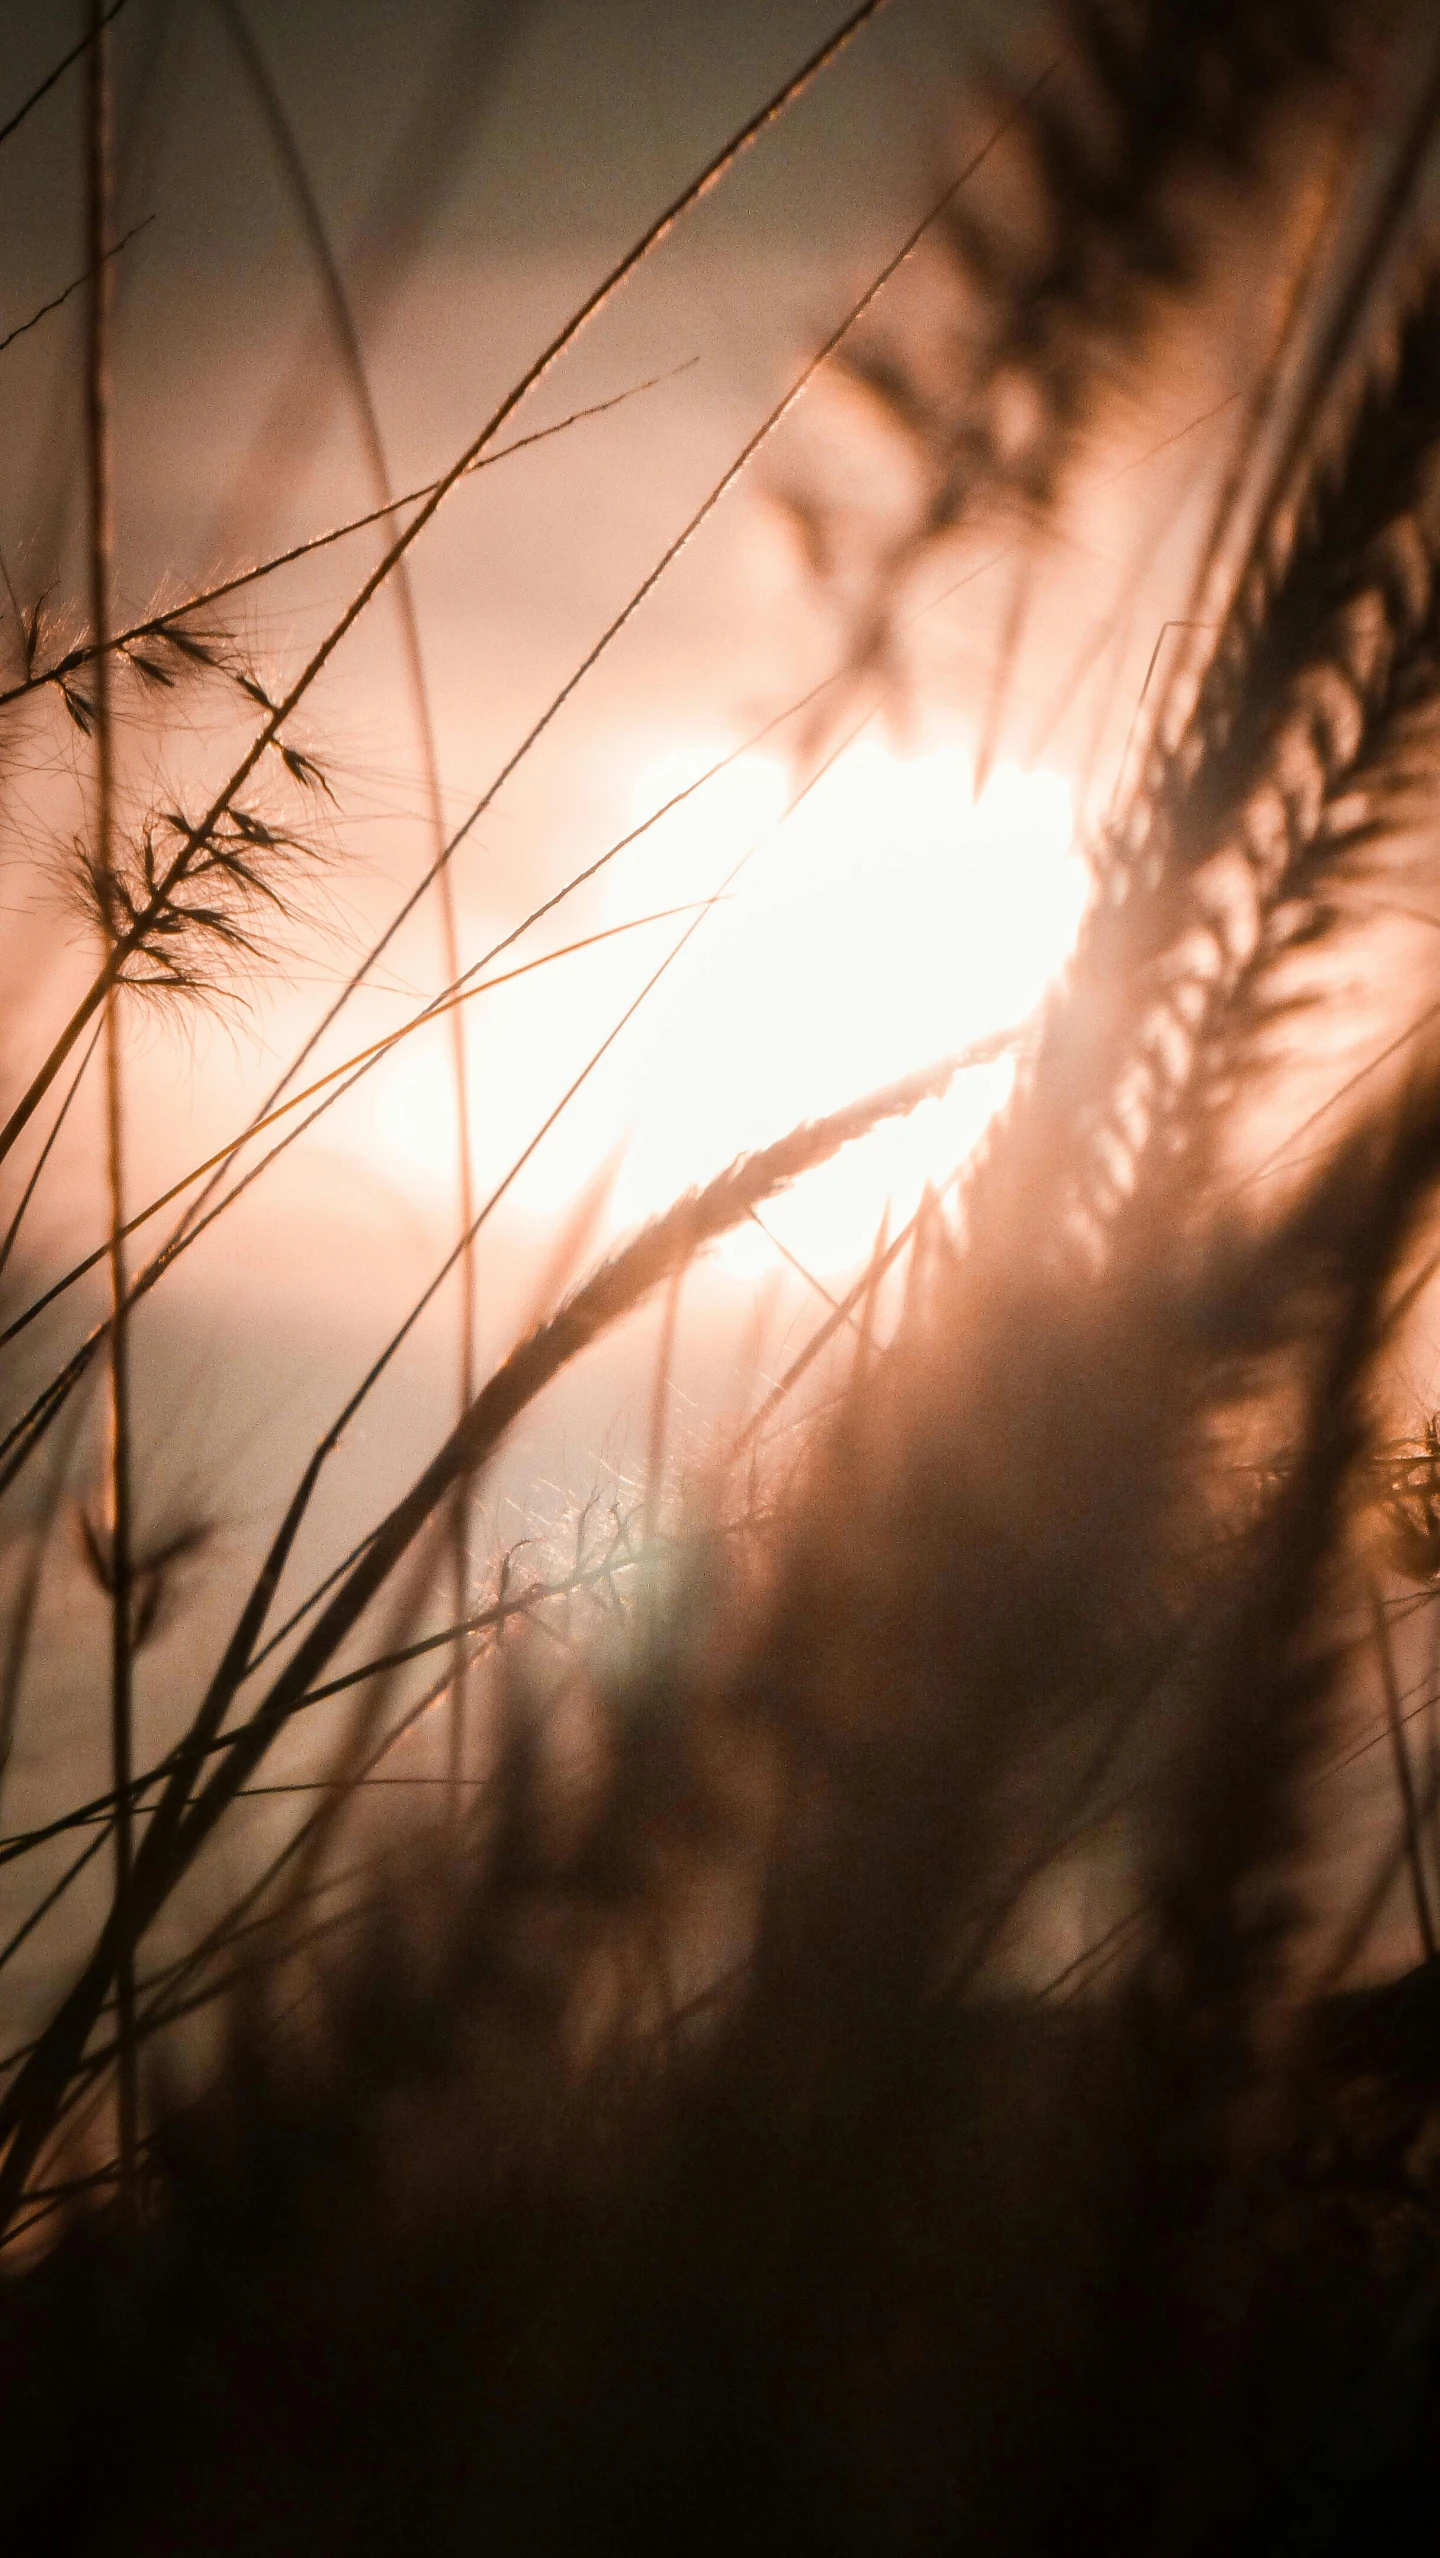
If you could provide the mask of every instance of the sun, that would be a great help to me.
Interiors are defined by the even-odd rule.
[[[742,1153],[973,1042],[1022,1026],[1067,962],[1086,905],[1090,874],[1074,843],[1073,788],[1061,774],[1000,765],[977,795],[969,756],[958,747],[907,756],[862,741],[800,793],[780,759],[741,752],[639,838],[607,871],[597,929],[663,913],[669,919],[555,963],[474,1008],[472,1106],[481,1187],[497,1180],[705,899],[723,893],[537,1152],[514,1196],[529,1215],[550,1217],[623,1145],[610,1216],[617,1231],[658,1212]],[[812,1271],[834,1274],[866,1255],[883,1216],[907,1216],[928,1180],[943,1184],[964,1161],[1009,1093],[1014,1065],[1004,1057],[961,1073],[948,1095],[853,1146],[766,1210],[770,1234]],[[431,1192],[454,1185],[454,1112],[442,1042],[403,1049],[377,1081],[367,1135],[398,1175]],[[635,818],[647,817],[724,756],[714,747],[668,755],[636,775]],[[775,1258],[776,1244],[751,1225],[719,1247],[730,1268],[754,1271]]]
[[[977,798],[969,756],[958,747],[905,757],[863,742],[839,759],[796,805],[785,768],[759,756],[739,758],[700,819],[684,803],[648,840],[645,878],[614,884],[612,899],[706,894],[754,841],[753,855],[657,995],[635,1058],[630,1136],[615,1211],[627,1221],[652,1212],[744,1151],[971,1043],[1024,1024],[1072,952],[1089,891],[1088,867],[1075,849],[1073,788],[1061,774],[999,766]],[[949,1095],[849,1149],[767,1210],[766,1224],[807,1266],[826,1273],[851,1265],[869,1249],[882,1216],[909,1214],[927,1181],[945,1182],[970,1153],[1010,1090],[1014,1065],[1006,1058],[963,1072]],[[720,1249],[730,1262],[757,1268],[770,1248],[752,1226]],[[675,767],[644,777],[650,806],[676,787]]]

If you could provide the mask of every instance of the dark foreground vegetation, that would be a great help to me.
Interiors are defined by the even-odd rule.
[[[994,70],[996,161],[939,204],[935,328],[898,342],[865,312],[839,355],[909,449],[905,522],[809,512],[842,638],[838,697],[901,681],[905,599],[937,550],[1004,531],[1043,619],[1048,547],[1113,402],[1205,325],[1226,273],[1248,264],[1275,304],[1177,633],[1136,715],[1075,966],[1033,1034],[1011,1104],[961,1185],[886,1243],[831,1326],[836,1396],[785,1476],[753,1465],[754,1429],[689,1530],[609,1552],[604,1638],[543,1649],[544,1593],[503,1581],[484,1611],[465,1580],[465,1502],[502,1435],[544,1385],[752,1205],[919,1090],[894,1091],[746,1161],[581,1281],[490,1380],[467,1383],[454,1434],[249,1685],[310,1479],[164,1764],[131,1765],[126,1682],[172,1558],[127,1543],[124,1349],[129,1298],[164,1275],[111,1238],[112,1311],[47,1381],[17,1383],[0,1465],[16,1484],[92,1361],[111,1368],[111,1499],[90,1537],[113,1607],[109,1915],[0,2093],[14,2276],[0,2300],[0,2479],[16,2548],[569,2551],[1420,2552],[1440,2528],[1440,1767],[1427,1749],[1440,1514],[1432,1337],[1440,1135],[1433,908],[1440,700],[1440,292],[1431,245],[1440,72],[1433,12],[1323,0],[1069,0],[1021,73]],[[143,978],[190,993],[289,891],[317,773],[288,732],[309,677],[268,686],[186,603],[109,647],[103,488],[92,509],[90,636],[57,655],[32,616],[23,671],[98,748],[98,817],[82,866],[105,964],[0,1141],[55,1109],[67,1060]],[[186,1955],[147,1973],[146,1940],[372,1607],[324,1798]],[[176,683],[238,690],[258,739],[200,812],[128,835],[106,802],[107,685]],[[482,1720],[487,1776],[425,1830],[377,1820],[361,1782],[399,1730],[389,1672],[460,1545],[437,1699]],[[1378,1828],[1345,1779],[1377,1734],[1394,1789]],[[91,473],[103,480],[103,294],[93,282]],[[224,2046],[201,2065],[176,2025],[221,2001]],[[100,129],[105,57],[84,60]]]

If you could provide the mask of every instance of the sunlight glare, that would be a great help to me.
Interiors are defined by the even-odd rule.
[[[515,1197],[528,1215],[557,1214],[622,1137],[627,1144],[610,1214],[617,1231],[658,1212],[740,1154],[979,1039],[1023,1023],[1067,961],[1085,908],[1089,874],[1073,843],[1073,790],[1061,774],[1000,765],[976,801],[969,758],[956,747],[903,758],[872,742],[853,745],[785,817],[790,779],[780,760],[746,752],[641,837],[605,873],[599,927],[711,897],[746,855],[738,876],[528,1167]],[[481,1187],[497,1179],[685,925],[681,917],[563,960],[476,1006],[472,1018],[472,1103]],[[1011,1088],[1013,1065],[1007,1058],[963,1073],[947,1096],[851,1147],[765,1211],[775,1235],[817,1273],[852,1267],[868,1250],[887,1204],[895,1221],[911,1213],[927,1178],[944,1183],[974,1147]],[[438,1033],[399,1052],[377,1081],[368,1127],[380,1154],[432,1192],[454,1182],[454,1122],[445,1045]],[[717,760],[715,749],[652,763],[636,781],[635,816],[643,819]],[[773,1247],[750,1226],[720,1247],[729,1268],[756,1271],[774,1260]]]
[[[746,756],[725,777],[733,824],[691,826],[689,802],[650,836],[643,887],[632,874],[612,892],[635,912],[686,880],[691,895],[718,884],[768,816],[772,830],[656,998],[646,1032],[647,1068],[635,1077],[632,1135],[615,1202],[622,1221],[650,1214],[742,1152],[979,1039],[1021,1023],[1040,1001],[1072,950],[1088,893],[1087,867],[1073,848],[1073,790],[1062,775],[1000,766],[975,802],[968,756],[957,748],[904,758],[864,742],[842,756],[782,825],[787,777],[778,762]],[[868,1250],[888,1200],[894,1219],[910,1214],[928,1177],[943,1183],[970,1152],[1012,1087],[1013,1065],[1003,1060],[962,1074],[948,1096],[848,1149],[767,1210],[767,1223],[808,1266],[828,1272],[853,1264]],[[751,1226],[721,1247],[731,1266],[761,1267],[770,1249]],[[677,786],[671,772],[646,775],[649,805]]]

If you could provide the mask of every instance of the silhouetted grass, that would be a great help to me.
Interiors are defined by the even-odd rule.
[[[1432,1948],[1440,1761],[1420,1765],[1405,1626],[1434,1607],[1436,1424],[1420,1410],[1440,1179],[1440,1054],[1420,991],[1432,918],[1410,914],[1403,969],[1353,930],[1355,893],[1429,875],[1435,827],[1437,312],[1415,154],[1339,326],[1314,276],[1317,404],[1248,456],[1259,529],[1188,696],[1172,696],[1094,857],[1098,890],[1071,973],[1021,1047],[1016,1094],[973,1163],[889,1240],[736,1424],[705,1505],[671,1523],[657,1492],[678,1286],[706,1245],[839,1146],[945,1086],[957,1060],[792,1134],[687,1196],[540,1312],[387,1513],[274,1624],[314,1491],[342,1435],[530,1152],[482,1203],[304,1466],[216,1661],[198,1667],[164,1758],[0,1844],[7,1865],[64,1842],[0,1971],[100,1852],[131,1835],[107,1914],[54,2007],[4,2059],[0,2207],[16,2271],[0,2295],[0,2458],[11,2530],[99,2549],[883,2550],[1406,2551],[1430,2547],[1440,2483],[1440,1994]],[[643,597],[929,226],[949,219],[989,327],[946,384],[953,534],[982,483],[1049,503],[1113,362],[1139,360],[1157,294],[1189,292],[1253,185],[1303,187],[1285,117],[1319,79],[1353,116],[1357,161],[1388,148],[1354,82],[1407,38],[1363,10],[1085,4],[1065,14],[1078,65],[1008,109],[1050,216],[1038,249],[1010,259],[951,187],[868,286],[637,591]],[[273,689],[185,602],[106,645],[99,574],[88,634],[51,654],[35,607],[14,689],[105,745],[107,684],[194,681],[249,702],[260,722],[204,809],[81,851],[109,955],[10,1114],[5,1145],[43,1108],[89,1022],[155,977],[183,1001],[313,858],[317,766],[287,726],[331,650],[577,327],[800,85],[791,81],[651,228],[417,506],[297,677]],[[430,1623],[437,1559],[503,1436],[573,1360],[665,1288],[648,1484],[553,1576],[510,1556]],[[177,1186],[192,1204],[99,1320],[15,1391],[0,1466],[13,1489],[136,1304],[262,1169],[231,1170],[275,1115],[327,1106],[393,1038],[295,1092],[312,1039],[235,1142]],[[338,1719],[295,1821],[174,1950],[154,1940],[300,1714]],[[119,1550],[124,1434],[107,1513],[86,1527],[124,1672],[209,1527],[189,1517]],[[1375,1670],[1396,1795],[1380,1861],[1342,1789]],[[836,1391],[787,1472],[757,1458],[771,1419],[824,1352]],[[1376,1985],[1362,1958],[1405,1870],[1426,1961]],[[440,1708],[460,1732],[427,1815],[420,1771],[383,1765]],[[997,386],[1029,364],[1038,403],[1033,443],[1001,453]],[[56,1282],[25,1268],[6,1353],[84,1277],[83,1257]],[[8,1743],[34,1604],[33,1573],[16,1597],[0,1714]],[[462,969],[396,1039],[477,992],[514,935]],[[698,913],[538,1132],[544,1134],[704,918]],[[114,1177],[108,1255],[174,1195],[134,1212]],[[288,815],[250,809],[268,757]],[[63,1463],[38,1501],[40,1539],[64,1494]],[[1183,190],[1224,174],[1223,215]]]

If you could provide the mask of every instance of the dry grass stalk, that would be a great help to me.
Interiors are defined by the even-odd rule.
[[[839,1145],[944,1084],[958,1062],[804,1129],[687,1197],[534,1322],[389,1513],[273,1628],[282,1579],[329,1453],[433,1287],[314,1450],[183,1738],[158,1764],[0,1847],[15,1860],[74,1827],[144,1823],[129,1884],[70,1990],[10,2063],[0,2196],[12,2233],[72,2216],[48,2264],[0,2299],[7,2477],[24,2528],[79,2442],[105,2441],[114,2509],[79,2506],[95,2544],[179,2546],[197,2530],[354,2551],[484,2530],[500,2545],[1052,2550],[1081,2531],[1118,2553],[1429,2546],[1439,2383],[1434,1969],[1377,1996],[1315,1996],[1367,1914],[1325,1902],[1326,1800],[1373,1626],[1404,1815],[1375,1909],[1407,1858],[1427,1956],[1434,1924],[1425,1858],[1440,1772],[1417,1782],[1374,1560],[1377,1502],[1410,1565],[1430,1554],[1428,1440],[1401,1466],[1387,1406],[1434,1241],[1440,1141],[1437,1068],[1363,1084],[1288,1182],[1237,1208],[1224,1146],[1257,1089],[1297,946],[1335,958],[1339,886],[1433,785],[1436,388],[1429,293],[1375,356],[1355,415],[1324,422],[1231,610],[1184,735],[1158,750],[1110,843],[1083,951],[952,1225],[933,1197],[871,1260],[742,1431],[748,1453],[827,1340],[853,1320],[859,1356],[775,1508],[686,1542],[637,1643],[588,1652],[560,1610],[646,1561],[619,1509],[602,1556],[543,1586],[502,1565],[494,1605],[417,1632],[435,1540],[507,1430],[587,1347],[663,1288],[669,1323],[694,1254]],[[1022,126],[1041,195],[1074,222],[1016,279],[980,222],[956,226],[988,307],[973,442],[992,485],[1001,377],[1031,362],[1039,424],[1014,466],[1028,500],[1048,501],[1106,366],[1133,356],[1155,297],[1200,255],[1174,189],[1181,169],[1246,163],[1265,116],[1256,69],[1293,89],[1367,12],[1088,6],[1068,13],[1086,90],[1032,96]],[[382,1756],[453,1688],[455,1661],[520,1618],[548,1625],[552,1666],[518,1642],[495,1665],[494,1766],[472,1802],[375,1873],[321,1867]],[[298,1715],[358,1698],[316,1805],[213,1924],[126,1995],[126,1968]],[[153,2228],[122,2247],[98,2207],[116,2170],[88,2152],[117,2062],[228,1993],[233,2050],[198,2107],[169,2106],[143,2150]],[[242,772],[190,842],[104,908],[115,947],[234,848]],[[6,1449],[19,1462],[85,1370],[77,1352],[40,1387]],[[384,1730],[389,1679],[438,1653],[443,1674]],[[880,1345],[880,1290],[910,1251],[899,1331]],[[392,1613],[372,1658],[345,1649],[377,1603]],[[296,688],[255,701],[276,744]],[[98,702],[120,654],[100,646],[86,677]],[[96,1573],[118,1583],[115,1543],[91,1532]],[[135,1648],[145,1594],[112,1613]]]

